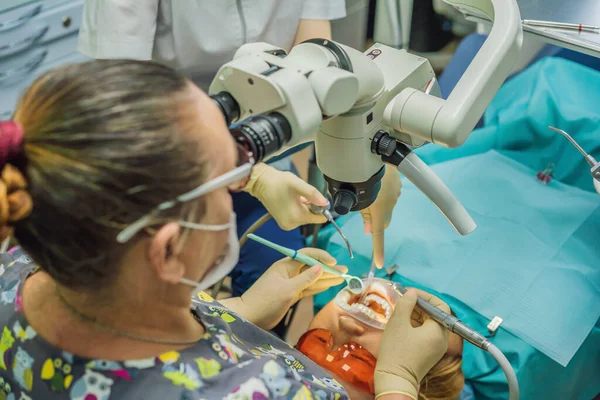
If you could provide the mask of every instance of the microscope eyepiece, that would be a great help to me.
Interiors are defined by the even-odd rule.
[[[230,93],[224,91],[217,94],[209,96],[213,101],[220,109],[224,116],[226,120],[227,125],[231,125],[231,123],[237,121],[240,115],[240,111],[239,106],[237,102]]]
[[[271,114],[252,117],[230,130],[236,141],[251,151],[257,163],[278,151],[291,139],[292,129],[289,123],[285,117],[278,113],[269,113]]]
[[[278,151],[291,139],[292,133],[292,129],[289,123],[285,117],[278,113],[274,112],[266,115],[260,115],[249,118],[229,130],[234,139],[252,153],[256,162],[260,162],[272,154]],[[219,107],[225,118],[228,125],[238,120],[240,116],[240,109],[237,102],[230,93],[224,91],[210,96],[214,103]]]

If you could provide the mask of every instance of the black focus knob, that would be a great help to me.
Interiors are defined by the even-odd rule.
[[[378,154],[382,155],[389,156],[393,155],[396,150],[397,146],[397,141],[388,135],[387,135],[383,137],[382,137],[378,145]]]
[[[334,194],[333,199],[333,208],[335,212],[339,215],[345,215],[351,211],[354,206],[358,203],[358,199],[355,193],[345,189],[340,189]]]
[[[389,156],[393,155],[397,148],[397,143],[395,139],[391,137],[388,133],[383,131],[378,131],[375,135],[372,142],[371,148],[372,152],[377,154],[390,157]]]

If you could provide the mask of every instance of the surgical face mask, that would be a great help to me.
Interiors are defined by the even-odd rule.
[[[182,203],[194,200],[215,190],[226,187],[232,190],[239,190],[244,186],[251,174],[254,161],[251,155],[242,147],[238,144],[238,167],[222,175],[203,184],[189,192],[182,194],[175,199],[158,205],[153,211],[134,222],[121,231],[116,238],[119,243],[126,243],[142,230],[161,219],[160,214]],[[180,226],[193,229],[212,231],[221,231],[229,228],[228,241],[222,254],[200,283],[183,278],[181,283],[193,286],[195,290],[203,290],[211,286],[227,275],[237,264],[239,257],[239,243],[237,238],[236,217],[232,211],[229,223],[220,225],[197,224],[185,221],[179,221]]]
[[[180,282],[193,287],[192,296],[210,287],[228,275],[238,263],[239,257],[239,242],[237,237],[236,214],[232,211],[229,224],[215,225],[199,224],[182,221],[178,223],[183,227],[193,229],[209,231],[221,231],[227,229],[229,230],[228,236],[228,240],[221,254],[210,268],[207,273],[200,282],[198,282],[185,278],[181,278]]]

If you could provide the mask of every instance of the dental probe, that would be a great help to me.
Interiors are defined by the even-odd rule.
[[[593,179],[593,184],[599,195],[600,193],[600,163],[592,155],[587,153],[573,138],[573,137],[563,130],[550,126],[547,127],[551,130],[557,132],[561,134],[582,154],[586,161],[591,167],[590,171],[592,175]]]
[[[482,335],[467,326],[457,318],[435,306],[420,297],[417,297],[417,304],[420,309],[446,329],[456,334],[465,340],[487,352],[496,360],[506,376],[509,389],[509,400],[519,400],[519,394],[518,383],[515,372],[503,353],[489,340]],[[403,296],[407,291],[403,286],[397,282],[393,282],[395,287]]]
[[[361,279],[357,277],[342,273],[339,271],[331,267],[326,265],[311,257],[292,249],[281,246],[258,236],[254,234],[248,234],[248,238],[253,240],[281,253],[293,259],[301,262],[309,266],[321,265],[324,271],[341,277],[346,280],[349,290],[356,295],[362,293],[364,287]]]
[[[333,225],[340,235],[344,241],[346,245],[349,252],[351,258],[354,258],[353,252],[351,247],[349,241],[335,221],[328,207],[330,206],[318,206],[314,204],[310,204],[310,211],[314,214],[323,214],[329,222]]]
[[[598,163],[594,157],[589,154],[574,140],[572,136],[567,133],[566,131],[556,128],[552,126],[548,126],[549,129],[559,133],[563,135],[584,157],[587,163],[592,167],[598,166]],[[596,178],[600,178],[600,172],[598,172]]]

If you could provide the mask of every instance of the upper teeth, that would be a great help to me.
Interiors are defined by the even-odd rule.
[[[371,294],[367,295],[363,302],[363,304],[367,305],[371,302],[374,302],[380,305],[383,309],[385,313],[385,317],[387,321],[390,318],[392,311],[390,304],[384,299],[378,295],[374,294]]]
[[[386,301],[382,296],[372,293],[367,295],[362,303],[354,303],[348,306],[356,311],[358,311],[365,315],[374,320],[381,318],[377,313],[367,306],[369,303],[374,302],[380,305],[384,311],[385,315],[385,321],[389,320],[392,312],[392,308],[388,301]],[[341,302],[345,305],[341,307],[347,307],[352,297],[351,293],[347,291],[343,291],[339,294]]]

